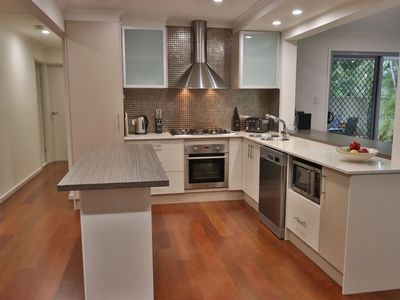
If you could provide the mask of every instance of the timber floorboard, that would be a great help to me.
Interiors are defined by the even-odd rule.
[[[243,201],[223,201],[219,202],[153,205],[153,243],[155,299],[216,299],[220,300],[231,299],[319,299],[396,300],[400,299],[400,290],[344,296],[341,295],[341,288],[320,269],[288,241],[280,241],[265,227],[258,221],[256,212]],[[83,300],[83,278],[79,212],[73,210],[73,204],[68,199],[68,192],[56,192],[56,185],[66,172],[67,164],[62,162],[48,164],[41,173],[29,182],[0,206],[0,300],[35,299],[41,300],[52,299]]]

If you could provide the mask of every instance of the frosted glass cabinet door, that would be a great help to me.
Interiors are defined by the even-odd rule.
[[[130,28],[125,27],[123,30],[124,68],[124,87],[160,88],[167,87],[166,55],[165,34],[165,29],[152,29]]]
[[[279,33],[275,32],[241,32],[241,71],[240,86],[243,88],[273,88],[278,86],[277,79],[278,47]]]

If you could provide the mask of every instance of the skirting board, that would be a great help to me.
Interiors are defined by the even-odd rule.
[[[287,228],[286,233],[286,238],[310,259],[319,267],[326,273],[337,283],[341,286],[343,286],[343,275],[333,267],[317,253],[307,245],[299,238],[289,230]]]
[[[231,191],[227,190],[215,192],[216,191],[207,191],[201,192],[188,192],[180,194],[151,195],[152,204],[169,204],[180,203],[203,202],[227,201],[234,200],[245,200],[246,203],[255,210],[258,211],[258,203],[242,191]],[[70,194],[71,200],[75,200],[75,209],[79,209],[79,194],[77,195],[78,197],[74,199],[74,194]]]
[[[151,196],[152,204],[166,204],[179,203],[202,202],[218,201],[239,200],[243,199],[243,191],[226,191],[212,192],[206,191],[208,192],[201,192],[177,194],[159,195],[155,195]]]
[[[4,194],[0,197],[0,203],[4,202],[4,201],[12,195],[30,180],[41,172],[43,168],[43,165],[36,170],[30,174],[24,179],[21,181],[15,186],[10,190]]]
[[[259,211],[258,208],[258,203],[253,199],[245,193],[243,191],[243,198],[248,205],[258,212]]]

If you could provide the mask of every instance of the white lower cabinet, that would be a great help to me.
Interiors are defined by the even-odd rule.
[[[287,189],[286,214],[286,227],[297,236],[303,240],[307,244],[316,251],[318,252],[319,242],[320,218],[320,207],[306,198],[297,193],[291,189]]]
[[[347,217],[349,192],[349,176],[327,168],[322,168],[322,176],[320,205],[318,205],[289,188],[287,192],[286,217],[286,227],[297,236],[312,248],[329,263],[341,273],[344,271],[344,262],[346,242]]]
[[[346,175],[327,168],[322,168],[323,178],[320,210],[321,212],[319,246],[319,254],[323,257],[338,270],[343,273],[344,268],[345,246],[348,209],[349,187],[349,176]]]
[[[243,139],[242,160],[242,190],[255,201],[258,203],[259,199],[259,185],[260,151],[260,145]]]
[[[144,141],[132,141],[127,143],[151,144],[156,152],[158,157],[169,180],[169,186],[163,187],[151,187],[151,195],[167,194],[184,193],[184,144],[183,140],[146,140]]]
[[[231,138],[229,141],[229,190],[242,190],[242,154],[243,144],[241,138]]]
[[[184,191],[184,173],[182,172],[165,172],[169,180],[169,186],[161,187],[152,187],[151,190],[151,194],[153,195],[166,194],[183,193]]]

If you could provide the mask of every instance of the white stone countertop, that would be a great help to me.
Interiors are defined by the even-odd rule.
[[[400,162],[395,162],[387,159],[375,157],[366,162],[353,162],[343,161],[335,146],[308,140],[297,137],[291,136],[289,141],[264,141],[259,138],[249,136],[253,133],[250,133],[242,131],[224,135],[200,135],[196,136],[190,135],[181,135],[173,136],[167,132],[160,134],[151,133],[144,135],[132,135],[125,137],[125,141],[158,140],[187,139],[242,138],[246,139],[264,146],[267,146],[290,155],[304,159],[321,165],[349,175],[387,174],[396,173],[400,173]]]

